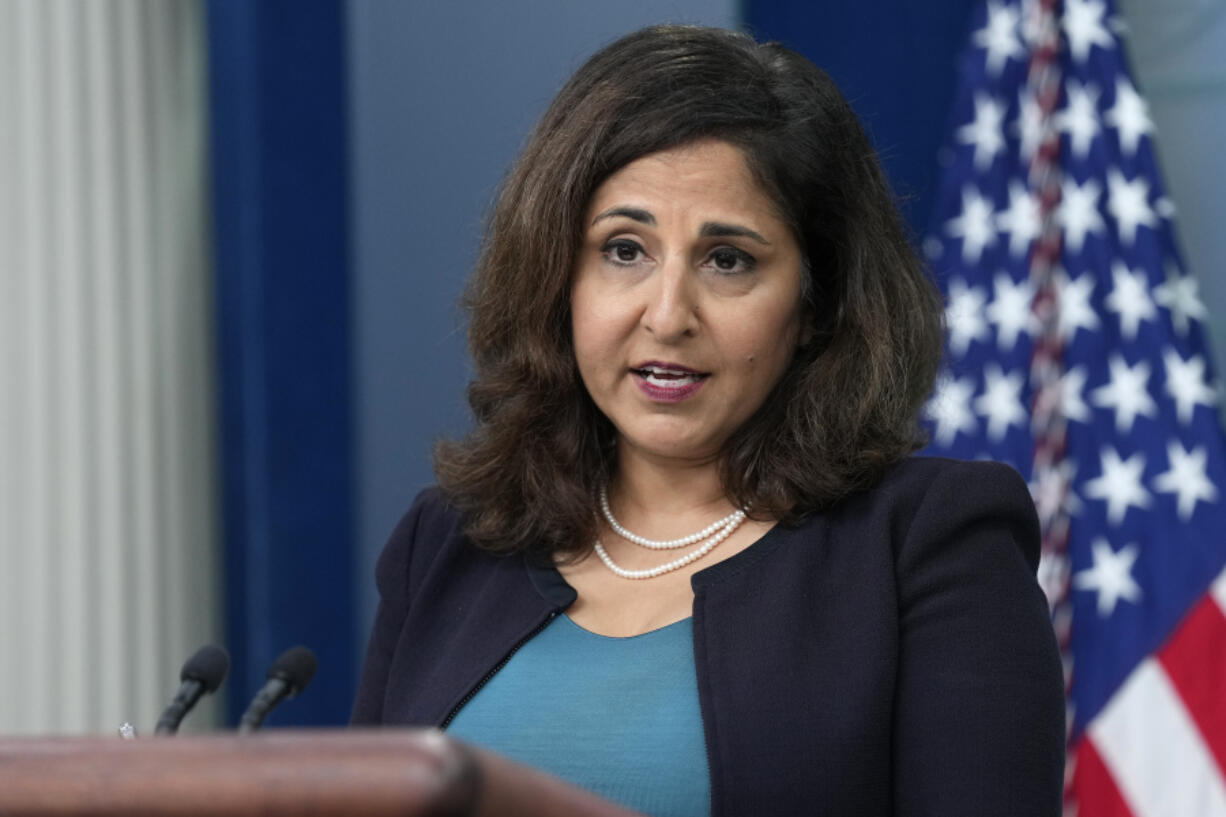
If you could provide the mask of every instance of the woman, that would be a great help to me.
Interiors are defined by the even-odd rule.
[[[436,725],[652,814],[1043,815],[1058,813],[1063,767],[1062,678],[1045,602],[1033,578],[1038,556],[1037,525],[1025,484],[1003,465],[906,458],[920,443],[916,414],[932,384],[940,347],[939,304],[903,234],[891,196],[858,121],[827,76],[792,51],[726,31],[659,26],[627,36],[594,55],[559,93],[504,186],[469,295],[475,430],[436,451],[440,488],[422,493],[393,535],[376,570],[382,600],[353,716],[356,724]]]

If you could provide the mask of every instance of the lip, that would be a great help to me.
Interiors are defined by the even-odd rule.
[[[710,375],[680,364],[655,361],[649,361],[636,366],[631,370],[635,383],[643,394],[655,403],[678,403],[688,399],[700,390]],[[651,381],[641,371],[649,366],[660,371],[682,375],[695,375],[697,379],[686,379],[675,384],[662,384],[659,380]]]
[[[678,373],[689,374],[708,374],[677,363],[654,360],[648,360],[630,367],[634,370],[640,370],[651,367]]]

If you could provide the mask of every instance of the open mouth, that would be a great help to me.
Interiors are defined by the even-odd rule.
[[[708,373],[698,372],[688,369],[658,366],[647,366],[637,369],[629,369],[641,378],[658,389],[682,389],[712,376]]]
[[[635,381],[644,395],[653,402],[681,402],[695,395],[707,378],[711,377],[711,372],[699,372],[676,363],[662,363],[650,362],[629,370],[635,374]]]

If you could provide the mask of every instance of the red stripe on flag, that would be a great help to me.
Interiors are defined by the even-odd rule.
[[[1208,594],[1195,606],[1156,656],[1179,694],[1221,769],[1226,770],[1226,700],[1221,687],[1221,679],[1226,673],[1226,616]]]
[[[1109,771],[1096,750],[1091,739],[1083,737],[1074,750],[1075,764],[1071,786],[1078,814],[1087,817],[1133,817],[1132,812],[1120,794]]]

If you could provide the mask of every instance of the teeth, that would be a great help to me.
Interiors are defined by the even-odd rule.
[[[677,373],[678,372],[664,373],[649,369],[643,372],[645,380],[653,385],[665,388],[685,386],[699,381],[701,377],[697,375]]]
[[[651,365],[640,370],[646,375],[656,375],[676,377],[697,377],[697,375],[691,375],[687,373],[676,370],[659,368]]]

